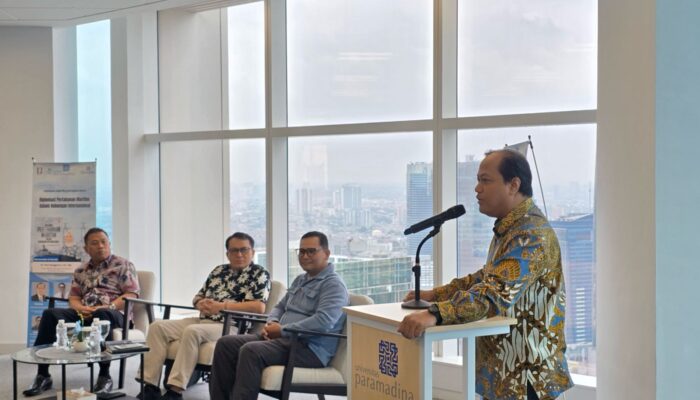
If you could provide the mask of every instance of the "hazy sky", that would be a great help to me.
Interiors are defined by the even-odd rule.
[[[432,99],[432,0],[295,0],[288,3],[288,87],[290,124],[301,125],[430,118]],[[459,2],[458,57],[458,102],[461,115],[531,112],[595,107],[596,21],[597,6],[594,0],[498,0],[490,1]],[[290,183],[299,178],[302,158],[323,150],[329,184],[353,183],[404,184],[407,163],[432,160],[431,133],[424,132],[381,135],[377,134],[295,138],[289,139]],[[579,126],[485,130],[459,133],[458,160],[471,153],[480,157],[485,150],[524,140],[532,134],[540,168],[546,184],[593,180],[595,156],[595,126]],[[229,29],[231,120],[234,127],[260,127],[263,113],[262,58],[264,47],[262,2],[235,7],[229,14]],[[106,130],[109,126],[109,87],[98,82],[109,82],[108,21],[78,27],[81,132]],[[237,140],[232,142],[232,179],[264,183],[264,140]],[[109,142],[98,135],[81,135],[81,158],[98,158],[98,166],[108,162]],[[92,66],[80,62],[88,56]]]

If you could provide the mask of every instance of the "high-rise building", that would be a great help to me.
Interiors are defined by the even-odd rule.
[[[301,150],[300,165],[298,175],[293,177],[300,180],[296,182],[310,182],[314,189],[328,189],[328,150],[326,144],[305,144]]]
[[[356,258],[344,256],[337,256],[332,254],[328,261],[333,263],[335,271],[343,278],[350,293],[361,294],[371,297],[375,303],[383,303],[400,302],[413,287],[412,257],[369,258]],[[304,273],[293,250],[289,251],[289,281]]]
[[[550,223],[555,230],[561,248],[567,297],[566,304],[566,321],[565,332],[568,345],[595,345],[595,317],[594,312],[595,290],[595,258],[594,215],[590,213],[563,217]]]
[[[430,217],[433,213],[432,190],[432,163],[418,162],[407,164],[407,219],[406,224],[409,226]],[[412,234],[407,237],[407,250],[409,255],[414,255],[420,242],[429,231]],[[432,255],[432,239],[424,244],[420,254],[424,255]]]
[[[362,208],[362,190],[360,185],[354,184],[346,184],[342,186],[341,190],[342,208],[348,210],[358,210]]]
[[[458,203],[464,205],[466,213],[457,220],[458,226],[458,276],[463,276],[476,271],[484,265],[493,233],[492,231],[494,219],[480,213],[474,190],[477,182],[477,174],[480,162],[474,159],[470,154],[464,162],[458,162],[458,182],[457,191]]]
[[[313,205],[312,200],[312,191],[309,187],[305,185],[305,186],[296,190],[297,209],[297,213],[301,215],[305,215],[310,213]]]

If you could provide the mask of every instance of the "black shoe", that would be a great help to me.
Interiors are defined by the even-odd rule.
[[[140,392],[136,397],[140,400],[159,400],[161,396],[161,392],[159,388],[153,385],[149,384],[144,384],[143,392]]]
[[[97,382],[93,389],[93,393],[97,394],[104,393],[108,393],[112,390],[113,382],[110,376],[98,376]]]
[[[43,392],[52,388],[52,380],[50,376],[45,376],[37,374],[33,383],[28,389],[23,391],[23,395],[27,397],[34,396],[42,393]]]
[[[183,398],[182,394],[172,390],[167,390],[160,398],[160,400],[182,400]]]

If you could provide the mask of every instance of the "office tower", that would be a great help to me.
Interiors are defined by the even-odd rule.
[[[407,164],[407,219],[406,223],[408,227],[433,215],[432,190],[432,163],[417,162]],[[416,250],[420,242],[430,230],[413,234],[407,237],[407,251],[409,256],[415,255]],[[421,255],[432,256],[432,239],[425,243],[421,251]]]
[[[362,208],[362,190],[360,185],[354,184],[346,184],[342,186],[341,190],[342,208],[346,210],[358,210]]]
[[[466,213],[457,220],[458,228],[458,276],[463,276],[476,271],[484,265],[493,233],[492,231],[494,219],[481,214],[475,196],[476,179],[480,161],[475,160],[474,155],[468,155],[465,161],[458,163],[458,182],[457,191],[458,203],[464,205]]]
[[[595,257],[594,214],[585,214],[566,216],[550,223],[555,230],[561,247],[567,297],[566,306],[566,323],[565,332],[568,345],[595,345],[595,317],[594,312],[595,290]]]
[[[297,178],[302,182],[309,182],[314,189],[328,189],[328,150],[326,144],[305,144],[301,150],[302,155],[299,160],[300,164]]]
[[[296,190],[297,212],[300,215],[306,215],[310,214],[313,206],[312,199],[312,191],[306,184],[305,186]]]
[[[401,302],[407,292],[412,289],[413,277],[411,269],[413,265],[411,257],[393,257],[389,258],[367,259],[369,258],[353,259],[349,258],[336,260],[334,264],[336,272],[343,277],[349,292],[357,294],[363,294],[372,298],[375,303]]]

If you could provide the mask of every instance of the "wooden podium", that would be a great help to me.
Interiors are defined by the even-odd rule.
[[[347,325],[348,341],[348,399],[361,400],[383,400],[388,399],[411,400],[432,400],[432,342],[440,340],[463,339],[463,352],[464,380],[466,384],[466,399],[475,400],[475,338],[479,336],[505,334],[510,331],[510,326],[516,323],[515,318],[495,317],[465,324],[438,326],[427,329],[421,337],[411,340],[405,338],[396,331],[399,324],[405,316],[418,310],[401,309],[401,303],[390,303],[347,307],[343,308],[348,317]]]

